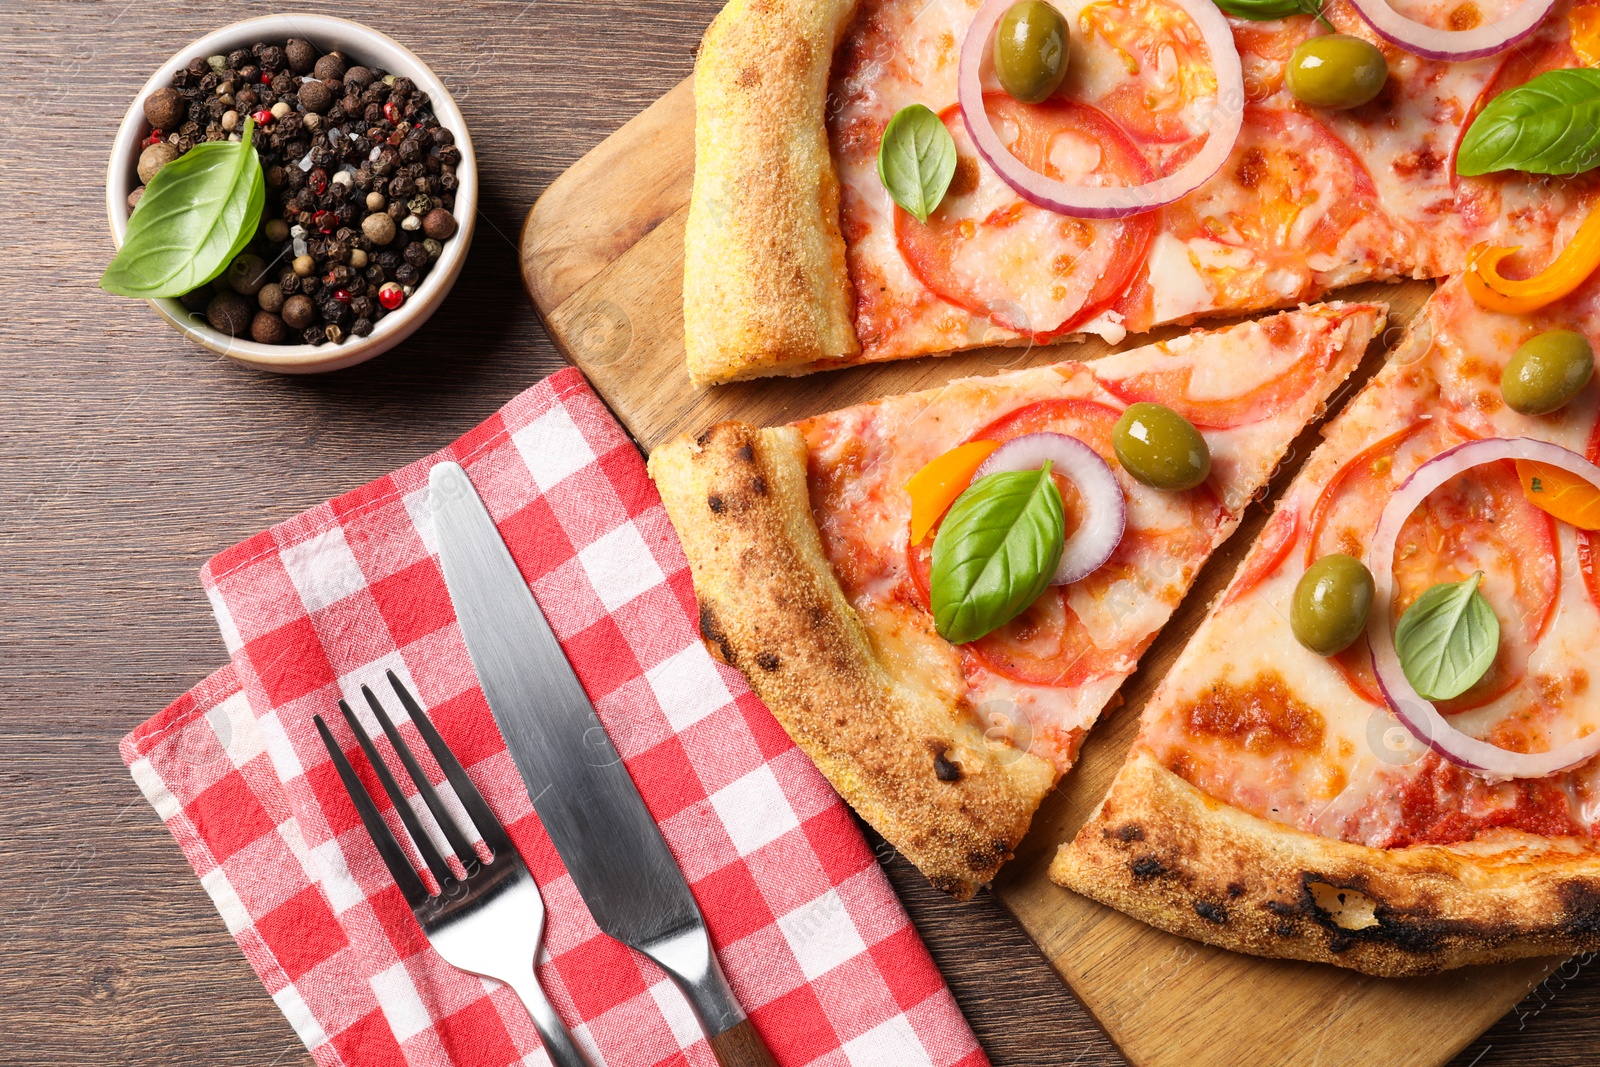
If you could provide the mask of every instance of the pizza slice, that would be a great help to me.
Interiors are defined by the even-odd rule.
[[[688,370],[698,384],[1007,344],[1030,345],[1090,333],[1114,342],[1160,324],[1295,305],[1356,281],[1456,274],[1478,242],[1521,247],[1537,261],[1595,203],[1596,173],[1569,175],[1588,163],[1559,163],[1560,178],[1509,172],[1463,176],[1456,164],[1464,133],[1489,101],[1541,74],[1600,59],[1600,0],[1557,3],[1528,36],[1501,38],[1498,52],[1456,61],[1424,58],[1380,38],[1349,0],[1329,0],[1320,11],[1263,22],[1222,15],[1210,0],[1051,0],[1068,40],[1063,82],[1046,98],[1029,103],[1003,90],[988,43],[1003,0],[731,0],[709,28],[696,61],[696,166],[685,241],[684,315]],[[1288,70],[1298,51],[1337,32],[1387,72],[1374,99],[1357,107],[1326,106],[1297,97]],[[1396,0],[1393,7],[1419,24],[1458,34],[1486,31],[1530,6],[1518,0]],[[906,208],[905,173],[884,177],[897,144],[927,160],[945,138],[954,157],[930,212]],[[890,136],[891,121],[923,108],[914,137]],[[1095,208],[1053,199],[1064,188],[1104,201]],[[962,93],[962,69],[971,62],[975,89]],[[1172,187],[1194,165],[1202,174]]]
[[[1281,499],[1245,562],[1144,708],[1139,736],[1106,799],[1051,867],[1056,882],[1160,928],[1242,952],[1332,963],[1382,976],[1412,975],[1470,963],[1600,948],[1600,853],[1593,834],[1600,812],[1600,655],[1600,590],[1591,529],[1600,525],[1600,471],[1584,462],[1600,458],[1600,406],[1589,339],[1600,338],[1600,278],[1563,301],[1511,314],[1483,309],[1460,277],[1442,286],[1391,361],[1336,419]]]
[[[779,721],[855,809],[941,888],[965,899],[1012,855],[1042,797],[1072,765],[1084,736],[1216,548],[1231,534],[1292,441],[1358,363],[1386,317],[1379,304],[1327,304],[1104,357],[955,381],[935,390],[878,400],[773,429],[728,421],[656,449],[649,466],[691,565],[703,635],[714,654],[742,671]]]

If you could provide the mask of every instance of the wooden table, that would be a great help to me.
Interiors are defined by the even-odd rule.
[[[430,4],[297,4],[373,24],[421,54],[457,95],[479,151],[482,188],[478,233],[465,271],[442,311],[400,349],[351,371],[305,380],[258,375],[187,344],[142,305],[105,294],[95,284],[110,253],[101,182],[115,123],[152,68],[188,41],[247,13],[237,5],[158,0],[32,4],[9,0],[0,27],[0,346],[0,598],[0,1060],[17,1067],[105,1064],[309,1065],[311,1061],[251,972],[171,839],[133,786],[116,753],[119,737],[225,660],[195,573],[212,552],[445,444],[561,363],[519,287],[514,238],[528,206],[566,166],[689,72],[696,42],[721,0],[624,0]],[[1100,1067],[1124,1062],[1109,1041],[1003,912],[985,897],[961,906],[932,891],[908,865],[882,846],[878,853],[996,1065]],[[1458,1067],[1593,1064],[1600,1035],[1600,967],[1573,962],[1455,1061]]]

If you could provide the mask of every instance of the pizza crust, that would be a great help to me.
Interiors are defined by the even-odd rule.
[[[822,0],[801,4],[780,0],[731,0],[708,28],[695,63],[696,162],[685,240],[684,313],[688,369],[696,386],[767,375],[804,373],[816,362],[853,357],[861,350],[854,326],[854,301],[839,224],[840,187],[824,122],[829,74],[836,46],[855,9],[855,0]]]
[[[851,806],[939,887],[965,900],[1011,856],[1055,776],[1049,762],[986,736],[958,704],[901,684],[882,666],[827,562],[810,507],[807,479],[807,446],[793,427],[760,430],[739,422],[723,422],[694,439],[680,438],[655,450],[648,466],[691,565],[703,636],[714,655],[742,671],[781,724]]]
[[[1571,841],[1507,832],[1468,844],[1385,850],[1320,837],[1237,810],[1211,798],[1159,763],[1151,752],[1136,747],[1101,804],[1072,842],[1061,847],[1049,871],[1056,883],[1166,931],[1233,950],[1264,956],[1330,963],[1383,977],[1417,976],[1471,964],[1600,949],[1600,857]]]

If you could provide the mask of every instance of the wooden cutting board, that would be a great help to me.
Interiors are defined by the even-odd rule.
[[[1560,961],[1547,959],[1461,970],[1430,979],[1378,980],[1329,966],[1260,959],[1219,950],[1155,930],[1053,885],[1045,874],[1057,844],[1071,837],[1104,793],[1135,734],[1140,708],[1254,538],[1267,513],[1258,506],[1205,568],[1195,588],[1122,689],[1123,706],[1107,714],[1085,745],[1079,764],[1043,806],[1017,855],[992,889],[1136,1067],[1238,1067],[1242,1064],[1294,1064],[1300,1067],[1439,1067],[1525,996]],[[881,396],[935,386],[960,376],[1103,354],[1111,348],[1100,341],[1038,349],[997,349],[696,391],[684,368],[681,296],[683,236],[693,169],[693,97],[687,80],[587,154],[548,189],[529,213],[520,238],[523,281],[555,344],[590,380],[644,449],[726,417],[773,425]],[[1430,282],[1355,287],[1339,296],[1390,301],[1392,329],[1373,347],[1354,381],[1364,381],[1432,290]],[[1297,443],[1273,484],[1280,489],[1318,439],[1310,430]],[[1123,343],[1127,348],[1153,339],[1147,335]]]

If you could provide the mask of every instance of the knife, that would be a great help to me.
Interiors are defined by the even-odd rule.
[[[729,988],[713,950],[705,923],[683,876],[548,623],[462,466],[443,461],[430,469],[430,494],[441,567],[467,650],[489,706],[540,819],[599,929],[651,959],[677,983],[693,1006],[722,1067],[773,1067],[773,1060]]]

